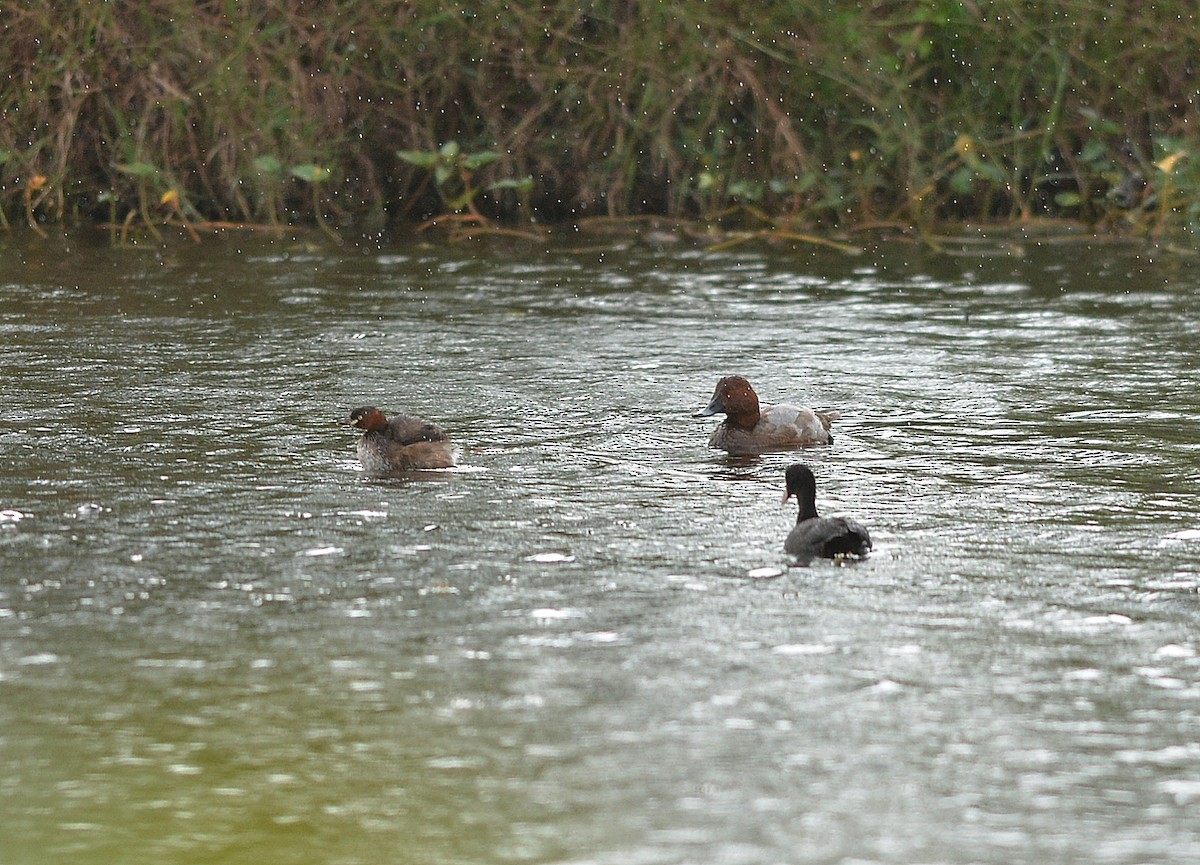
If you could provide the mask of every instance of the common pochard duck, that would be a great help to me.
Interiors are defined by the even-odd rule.
[[[722,449],[733,455],[751,455],[773,450],[784,450],[807,445],[833,443],[829,425],[841,415],[834,413],[819,413],[809,409],[785,404],[760,405],[758,396],[746,378],[737,375],[723,377],[717,384],[710,404],[694,416],[703,417],[725,412],[727,418],[714,429],[709,441],[709,447]]]
[[[456,465],[454,449],[447,435],[436,425],[422,418],[400,414],[388,419],[381,410],[373,406],[355,408],[350,414],[348,425],[364,432],[357,442],[357,452],[365,473],[374,477],[384,477],[414,470],[448,468]]]
[[[820,517],[816,508],[816,482],[812,471],[805,465],[796,462],[786,470],[784,502],[795,495],[799,503],[797,523],[786,538],[784,545],[785,551],[805,561],[818,557],[833,558],[841,556],[863,557],[871,550],[872,544],[868,531],[855,520],[844,517]]]

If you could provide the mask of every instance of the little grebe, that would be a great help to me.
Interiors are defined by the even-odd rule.
[[[414,470],[445,468],[456,466],[454,449],[446,434],[436,425],[422,418],[406,415],[395,415],[389,420],[382,411],[372,405],[354,409],[350,414],[348,425],[364,432],[357,443],[357,452],[365,472],[376,478]]]

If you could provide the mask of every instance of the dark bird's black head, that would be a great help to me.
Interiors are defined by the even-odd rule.
[[[815,477],[808,467],[800,463],[794,463],[785,472],[785,492],[784,501],[795,495],[800,505],[799,520],[808,519],[818,516],[815,503],[816,495],[816,484]]]

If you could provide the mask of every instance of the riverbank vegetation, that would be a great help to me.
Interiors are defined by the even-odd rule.
[[[794,233],[897,223],[921,231],[951,219],[1018,221],[1051,215],[1144,236],[1200,227],[1200,24],[1195,3],[1100,3],[1089,0],[861,2],[541,2],[414,0],[394,5],[348,0],[86,2],[70,8],[45,0],[0,6],[0,226],[77,220],[109,223],[115,231],[146,231],[165,221],[184,225],[304,223],[372,230],[399,223],[527,226],[656,214],[723,225]]]

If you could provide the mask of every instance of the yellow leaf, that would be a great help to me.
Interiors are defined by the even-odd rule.
[[[955,140],[954,148],[965,165],[978,172],[982,163],[977,143],[970,135],[964,134],[959,134]]]
[[[1172,173],[1178,162],[1187,155],[1187,151],[1179,150],[1156,163],[1156,167],[1163,172],[1167,174]]]
[[[161,196],[159,204],[160,207],[167,206],[177,206],[179,200],[179,196],[177,191],[173,189],[169,190]]]

